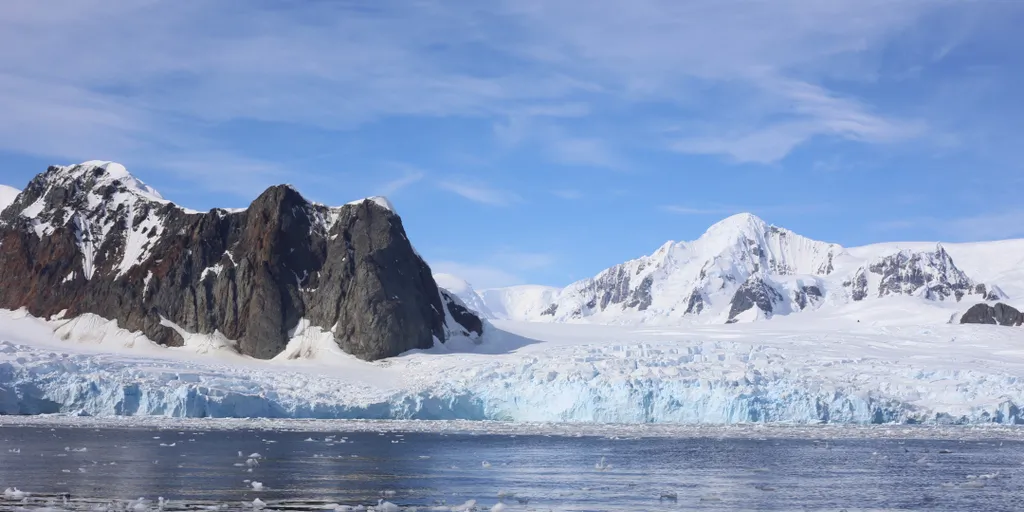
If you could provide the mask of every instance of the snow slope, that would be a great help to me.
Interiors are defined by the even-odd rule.
[[[215,339],[189,341],[184,348],[166,349],[96,319],[46,322],[15,312],[0,312],[0,404],[0,413],[78,413],[94,415],[149,415],[206,417],[274,417],[463,419],[635,423],[664,422],[691,423],[804,422],[864,423],[879,422],[1023,422],[1019,408],[1024,401],[1024,330],[991,326],[942,324],[943,316],[910,297],[893,297],[878,301],[864,301],[759,323],[682,328],[526,323],[499,320],[482,344],[457,343],[369,364],[332,350],[313,351],[309,358],[264,361],[246,358],[226,349]],[[295,346],[316,347],[314,332]]]
[[[0,184],[0,213],[9,205],[13,203],[20,191],[19,190],[9,186]]]
[[[537,318],[549,304],[556,300],[560,291],[558,288],[538,285],[521,285],[503,288],[482,290],[479,294],[480,299],[485,305],[496,317],[501,319],[528,320]]]
[[[537,287],[516,287],[483,291],[478,298],[500,318],[546,322],[666,325],[716,324],[753,321],[865,300],[871,301],[895,295],[916,297],[926,304],[946,309],[951,302],[961,309],[985,300],[1002,300],[1024,295],[1024,240],[973,244],[944,244],[934,243],[884,244],[848,249],[836,244],[816,241],[770,224],[750,214],[737,214],[715,224],[694,242],[668,242],[652,254],[624,263],[561,289]]]
[[[489,319],[495,318],[494,313],[490,311],[483,299],[468,282],[460,278],[450,274],[436,273],[433,277],[438,286],[450,292],[460,299],[465,306],[476,312],[484,318]]]

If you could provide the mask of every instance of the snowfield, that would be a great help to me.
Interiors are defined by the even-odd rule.
[[[954,312],[949,306],[930,306],[913,297],[893,297],[747,324],[681,327],[651,327],[566,324],[535,324],[498,320],[480,345],[462,341],[369,364],[347,355],[314,333],[297,332],[287,357],[267,362],[237,355],[228,341],[215,336],[191,336],[182,348],[165,349],[98,317],[45,321],[10,311],[0,312],[0,414],[65,413],[96,416],[147,415],[178,417],[226,417],[499,420],[555,422],[730,424],[777,422],[800,423],[1023,423],[1024,385],[1024,329],[946,323]]]

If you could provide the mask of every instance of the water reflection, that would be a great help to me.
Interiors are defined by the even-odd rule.
[[[822,510],[844,509],[1013,510],[1022,491],[1020,443],[928,440],[723,440],[704,438],[613,439],[532,436],[375,433],[305,433],[252,430],[198,432],[192,431],[5,427],[0,430],[0,486],[57,496],[65,492],[73,499],[165,499],[207,504],[224,503],[238,508],[258,497],[267,504],[303,502],[314,508],[329,503],[372,505],[382,498],[403,506],[455,505],[474,499],[485,510],[502,500],[512,510]]]

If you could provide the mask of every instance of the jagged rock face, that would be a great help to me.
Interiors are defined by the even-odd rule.
[[[818,286],[810,285],[806,286],[802,286],[797,290],[793,292],[793,300],[800,310],[806,309],[810,304],[818,302],[823,298],[824,294]]]
[[[912,253],[901,251],[869,266],[870,272],[881,276],[878,292],[879,297],[890,295],[908,295],[923,290],[926,298],[943,300],[952,296],[958,301],[966,294],[974,292],[974,283],[955,266],[946,251],[940,246],[932,253]]]
[[[844,281],[842,286],[849,288],[850,290],[852,300],[859,301],[868,297],[868,282],[866,273],[863,269],[859,269],[854,276],[852,280]]]
[[[784,300],[783,296],[774,288],[763,280],[757,277],[752,277],[739,288],[733,297],[729,313],[729,322],[734,321],[739,314],[756,307],[768,317],[774,312],[776,304]]]
[[[461,300],[456,296],[445,290],[441,290],[442,299],[447,309],[457,325],[461,328],[459,334],[471,337],[475,334],[477,338],[483,334],[484,325],[482,319]]]
[[[994,301],[1007,298],[1007,297],[998,286],[993,285],[989,288],[984,284],[979,284],[975,285],[974,294],[981,296],[985,301]]]
[[[604,272],[595,278],[577,284],[580,300],[584,301],[584,306],[575,308],[572,314],[572,318],[579,318],[590,314],[596,311],[604,311],[612,305],[617,305],[627,309],[646,310],[651,304],[652,299],[651,290],[653,279],[650,275],[636,280],[637,271],[632,273],[628,265],[619,265]],[[553,316],[558,310],[559,304],[551,304],[540,314]],[[644,269],[641,264],[640,271]]]
[[[444,342],[450,330],[466,330],[445,324],[447,308],[426,264],[415,253],[406,236],[400,218],[389,209],[370,200],[335,208],[310,203],[289,186],[272,186],[243,211],[190,212],[167,202],[116,164],[55,167],[36,177],[0,218],[0,279],[11,284],[0,290],[0,308],[25,308],[36,316],[49,317],[64,311],[65,318],[90,313],[117,320],[123,328],[142,332],[159,344],[180,345],[183,340],[174,327],[197,333],[219,332],[238,343],[239,352],[259,358],[272,358],[285,348],[291,330],[303,319],[332,333],[342,350],[370,361],[417,348],[430,348],[435,338]],[[482,331],[478,317],[473,324],[468,311],[461,317]]]
[[[872,294],[878,297],[919,294],[929,300],[944,300],[951,299],[959,301],[966,295],[977,294],[986,300],[990,297],[1002,298],[996,286],[990,292],[984,284],[976,284],[963,272],[957,268],[949,254],[939,245],[934,252],[920,252],[902,251],[884,257],[857,270],[853,278],[843,283],[854,301],[863,300]],[[875,290],[869,289],[869,273],[874,275],[878,284]]]
[[[986,324],[1006,326],[1021,326],[1024,322],[1024,314],[1016,309],[1003,303],[998,303],[994,305],[990,305],[983,303],[979,303],[969,309],[960,317],[960,324]]]

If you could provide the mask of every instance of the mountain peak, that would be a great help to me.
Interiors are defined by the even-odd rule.
[[[91,184],[91,188],[95,189],[104,186],[119,183],[128,191],[144,198],[161,202],[166,202],[162,195],[155,189],[134,176],[120,163],[109,161],[92,160],[83,163],[66,166],[56,166],[51,168],[54,174],[71,180],[80,179]]]
[[[371,196],[365,198],[354,201],[347,203],[347,205],[357,205],[367,201],[371,202],[381,207],[394,213],[396,211],[393,204],[387,197],[383,196]]]
[[[739,213],[728,217],[714,224],[705,232],[704,237],[715,236],[732,236],[738,234],[745,235],[748,239],[753,237],[750,235],[762,234],[770,227],[765,221],[753,214],[749,213]]]

